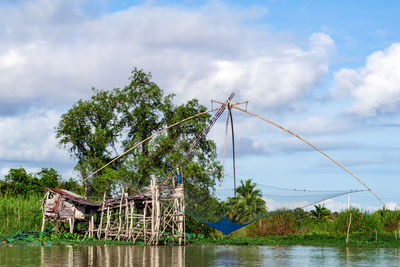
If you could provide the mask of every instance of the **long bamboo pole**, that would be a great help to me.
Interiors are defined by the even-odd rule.
[[[269,120],[258,115],[238,107],[234,105],[231,107],[251,115],[260,119],[279,128],[284,131],[297,138],[308,145],[316,150],[325,156],[352,176],[361,183],[364,187],[374,195],[377,200],[381,202],[385,207],[386,205],[380,197],[358,177],[346,168],[334,159],[318,148],[306,140],[296,134],[276,123]]]

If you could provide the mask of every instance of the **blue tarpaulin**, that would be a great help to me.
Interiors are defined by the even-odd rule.
[[[244,224],[238,224],[234,223],[231,221],[225,216],[215,223],[209,223],[202,221],[201,222],[211,227],[220,231],[224,234],[227,235],[237,230],[250,224],[256,220],[256,219],[253,220],[248,223]]]

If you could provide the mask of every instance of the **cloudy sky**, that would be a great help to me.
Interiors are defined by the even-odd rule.
[[[7,174],[10,168],[24,167],[33,173],[44,167],[53,167],[63,174],[63,178],[77,177],[73,170],[74,162],[64,150],[58,148],[54,129],[61,115],[77,100],[91,97],[91,86],[104,89],[123,86],[134,66],[152,73],[154,79],[166,92],[175,93],[177,104],[192,98],[198,98],[204,106],[211,107],[210,99],[224,100],[233,90],[237,93],[235,101],[249,100],[248,110],[281,124],[322,149],[357,175],[393,208],[399,204],[400,142],[398,138],[400,127],[400,28],[397,17],[400,11],[400,4],[396,1],[365,1],[361,4],[344,1],[288,1],[282,0],[258,1],[129,1],[51,0],[15,1],[0,1],[0,178]],[[240,179],[251,178],[261,184],[291,188],[333,190],[363,188],[356,180],[322,156],[297,140],[257,119],[235,112],[237,152],[237,172]],[[358,193],[351,196],[353,204],[365,208],[378,208],[381,204],[369,193]],[[222,148],[224,125],[223,119],[210,134]],[[328,207],[343,207],[345,198],[327,202]],[[227,173],[233,174],[227,162]]]

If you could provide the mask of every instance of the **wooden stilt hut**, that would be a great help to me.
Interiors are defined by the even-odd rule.
[[[71,192],[60,189],[48,189],[45,197],[43,201],[43,217],[42,232],[44,228],[46,221],[52,222],[56,229],[59,230],[59,225],[63,223],[68,223],[70,232],[74,233],[74,226],[76,222],[86,224],[85,228],[86,236],[99,239],[112,239],[136,242],[140,240],[146,244],[159,245],[161,240],[165,243],[185,245],[185,237],[184,192],[182,184],[178,185],[160,187],[157,183],[155,176],[152,176],[151,183],[149,187],[140,194],[129,195],[123,192],[120,198],[106,199],[105,193],[102,202],[92,202]]]
[[[54,225],[57,232],[59,229],[60,223],[69,223],[69,230],[72,234],[74,231],[74,227],[76,222],[88,222],[99,207],[99,203],[89,201],[83,197],[76,194],[67,190],[50,188],[46,188],[46,192],[42,207],[43,207],[43,211],[42,232],[44,229],[46,221],[52,222]]]

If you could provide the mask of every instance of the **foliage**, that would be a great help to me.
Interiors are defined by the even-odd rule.
[[[33,176],[32,174],[28,174],[24,168],[20,168],[18,169],[10,169],[8,174],[5,176],[5,180],[9,185],[7,194],[15,195],[26,196],[34,194],[42,189],[38,178]]]
[[[209,237],[210,238],[196,239],[191,243],[200,245],[205,244],[228,245],[251,245],[255,246],[272,245],[292,245],[335,246],[373,247],[399,247],[399,240],[395,239],[394,235],[385,232],[381,233],[378,233],[377,243],[375,239],[375,234],[363,233],[354,233],[348,244],[345,242],[346,238],[346,234],[324,233],[305,233],[275,236],[256,236],[252,237],[246,236],[223,236],[215,238]]]
[[[351,212],[352,218],[350,228],[350,232],[370,232],[381,231],[383,230],[383,226],[377,215],[366,212],[364,212],[356,208],[352,208],[352,209],[341,212],[338,216],[334,222],[335,226],[335,230],[338,232],[345,233],[347,230],[349,222],[350,214]]]
[[[57,172],[55,169],[51,168],[42,168],[42,170],[37,174],[41,187],[50,188],[54,188],[58,187],[61,181],[61,175],[57,173]]]
[[[278,235],[282,235],[291,234],[295,232],[295,222],[294,217],[292,213],[285,213],[278,215],[269,217],[263,219],[258,222],[252,224],[249,228],[249,236],[263,236]]]
[[[392,211],[385,208],[382,208],[374,213],[374,214],[380,221],[383,226],[384,230],[388,232],[396,231],[400,231],[400,212],[398,211]]]
[[[241,181],[241,185],[237,189],[237,195],[234,197],[230,197],[227,204],[228,208],[228,215],[230,220],[237,223],[245,223],[250,221],[265,214],[267,210],[266,207],[265,202],[262,198],[261,190],[255,188],[256,184],[251,182],[251,178],[245,181],[246,182]]]
[[[152,80],[151,74],[135,68],[132,72],[128,85],[123,88],[115,88],[109,91],[93,89],[93,96],[87,100],[79,100],[67,113],[63,114],[56,130],[59,145],[68,149],[72,157],[76,158],[78,162],[75,168],[79,170],[83,179],[114,158],[122,151],[124,151],[167,126],[206,110],[197,100],[191,100],[184,104],[177,106],[173,103],[173,95],[166,95]],[[160,177],[165,177],[175,171],[174,166],[184,158],[182,169],[185,181],[185,189],[190,195],[199,192],[208,192],[220,170],[219,164],[216,160],[216,148],[214,142],[207,139],[201,135],[209,123],[210,115],[204,115],[169,129],[148,142],[142,143],[139,147],[102,170],[88,181],[88,194],[97,196],[106,191],[110,194],[114,190],[124,187],[131,193],[139,190],[144,186],[148,185],[150,174],[154,174]],[[184,153],[190,150],[190,145],[199,136],[201,141],[198,150],[192,155],[186,158]]]
[[[314,207],[315,209],[310,211],[311,217],[312,215],[315,219],[322,220],[327,220],[331,218],[331,211],[324,206],[324,204],[317,204],[319,205],[314,205]]]
[[[16,169],[10,169],[8,174],[5,176],[5,180],[0,182],[0,196],[14,196],[23,197],[27,198],[37,196],[42,197],[44,194],[44,188],[61,188],[75,192],[79,194],[82,193],[82,187],[75,181],[71,178],[66,181],[61,181],[61,176],[55,169],[51,168],[42,168],[40,172],[36,173],[29,173],[23,168]]]

